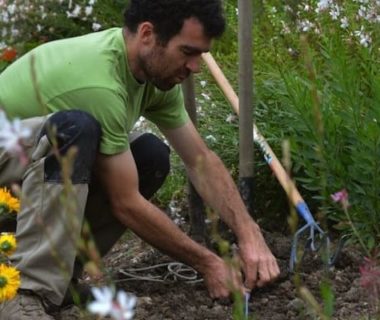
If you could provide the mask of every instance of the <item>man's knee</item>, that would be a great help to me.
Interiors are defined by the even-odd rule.
[[[97,148],[100,140],[101,130],[100,124],[98,122],[93,116],[86,112],[78,110],[71,110],[67,111],[61,111],[54,114],[48,119],[40,135],[41,136],[46,134],[51,140],[55,142],[60,150],[61,154],[66,154],[68,147],[75,146],[84,148],[84,147],[89,145],[93,148]]]
[[[72,148],[76,148],[76,154],[73,164],[71,180],[75,183],[88,183],[91,175],[91,171],[94,163],[99,146],[101,134],[101,127],[97,120],[91,115],[85,112],[77,110],[70,110],[55,113],[48,119],[39,137],[47,136],[52,146],[56,146],[59,152],[60,156],[65,156],[68,151]],[[54,155],[49,155],[45,161],[45,180],[53,182],[57,182],[61,181],[61,170],[59,162]]]
[[[161,187],[170,171],[170,148],[166,144],[153,134],[145,133],[131,143],[131,150],[136,163],[139,177],[139,186],[141,194],[149,200],[157,190]]]
[[[156,136],[150,133],[145,133],[136,139],[131,145],[131,150],[135,159],[137,167],[139,174],[143,174],[145,172],[154,172],[154,176],[158,178],[167,176],[170,170],[170,149],[167,144],[166,144]]]

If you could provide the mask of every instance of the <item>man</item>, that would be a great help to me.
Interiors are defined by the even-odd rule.
[[[192,72],[199,72],[202,53],[209,51],[212,39],[223,34],[224,24],[220,0],[132,0],[125,12],[125,25],[123,29],[116,28],[80,37],[52,42],[39,47],[18,60],[0,75],[0,102],[9,116],[22,118],[24,123],[34,132],[25,149],[31,160],[27,167],[15,169],[14,160],[1,161],[0,184],[22,177],[22,206],[17,223],[18,248],[12,261],[21,273],[21,288],[17,297],[0,310],[1,319],[30,319],[30,313],[41,319],[50,319],[50,307],[61,305],[74,271],[75,259],[84,216],[88,221],[100,253],[105,255],[127,227],[143,239],[168,255],[193,267],[202,275],[211,297],[216,298],[227,297],[233,288],[242,292],[261,286],[275,279],[279,273],[277,262],[266,245],[258,226],[249,215],[230,176],[219,158],[207,148],[186,114],[179,85]],[[134,138],[127,135],[141,114],[156,124],[182,159],[192,182],[205,201],[218,212],[237,237],[244,278],[244,285],[237,274],[231,275],[230,269],[220,257],[189,238],[162,212],[147,200],[161,185],[169,170],[167,146],[153,135],[144,135]],[[72,159],[72,170],[68,170],[62,157]],[[75,157],[71,154],[72,146],[76,151]],[[72,184],[66,182],[69,174]]]

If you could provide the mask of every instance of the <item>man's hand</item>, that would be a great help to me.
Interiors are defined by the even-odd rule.
[[[242,266],[245,277],[245,285],[248,289],[252,289],[255,287],[261,287],[275,280],[279,276],[280,272],[277,262],[267,245],[257,224],[252,223],[252,231],[251,235],[241,242],[239,242],[239,255],[242,262]],[[251,238],[248,242],[247,239]]]
[[[208,290],[210,297],[214,299],[226,298],[231,297],[231,293],[238,292],[243,295],[247,290],[244,286],[242,282],[242,277],[239,264],[235,263],[229,261],[227,262],[217,256],[213,256],[211,260],[206,262],[205,267],[201,268],[201,272],[203,276],[205,284]]]

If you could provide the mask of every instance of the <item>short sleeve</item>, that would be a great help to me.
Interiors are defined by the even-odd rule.
[[[101,125],[102,133],[100,148],[101,153],[109,155],[120,153],[129,149],[127,122],[127,116],[125,102],[118,94],[109,89],[87,88],[89,89],[80,89],[68,92],[52,99],[49,103],[50,108],[55,111],[68,109],[67,105],[73,110],[75,109],[87,112],[93,116]]]
[[[166,92],[160,91],[156,89],[156,94],[150,106],[149,106],[143,111],[143,116],[154,123],[158,126],[167,129],[172,129],[177,128],[185,124],[189,119],[189,117],[185,108],[183,95],[182,90],[179,84],[172,89]]]

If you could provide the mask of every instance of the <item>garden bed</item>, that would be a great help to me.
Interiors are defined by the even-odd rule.
[[[120,241],[106,258],[106,263],[109,269],[119,281],[118,285],[125,290],[134,294],[138,297],[135,319],[140,320],[172,320],[176,319],[191,320],[214,320],[232,319],[232,305],[227,301],[214,301],[208,297],[207,291],[202,282],[193,284],[180,281],[164,283],[141,280],[127,280],[127,276],[119,271],[150,266],[172,261],[133,236],[127,240]],[[290,319],[316,319],[313,313],[297,295],[293,281],[293,275],[288,270],[288,263],[290,248],[290,237],[275,233],[264,233],[267,241],[278,260],[281,270],[281,276],[276,282],[267,287],[254,290],[249,303],[249,312],[253,319],[283,320]],[[366,294],[360,286],[360,280],[359,267],[362,262],[362,258],[354,248],[345,247],[335,267],[328,272],[328,278],[330,279],[335,296],[334,319],[344,320],[368,318],[370,308]],[[320,283],[327,277],[322,264],[319,255],[307,254],[299,272],[302,282],[320,302]],[[166,272],[163,268],[155,271],[151,270],[146,272],[147,276]]]

